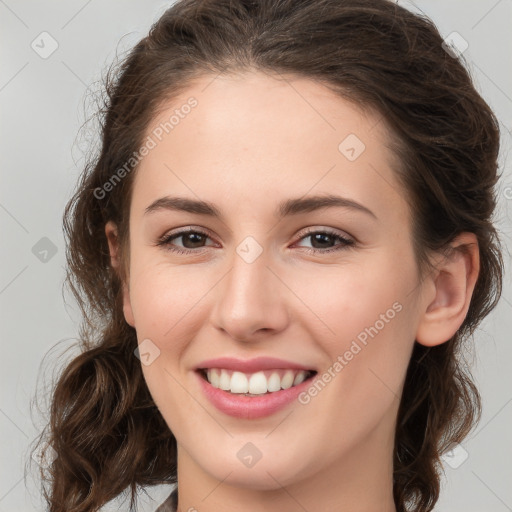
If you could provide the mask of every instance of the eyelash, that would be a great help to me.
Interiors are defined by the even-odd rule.
[[[166,249],[179,254],[199,254],[204,247],[196,249],[184,249],[177,247],[173,247],[170,242],[174,239],[179,238],[187,234],[198,234],[208,238],[210,238],[208,234],[203,231],[196,229],[187,229],[168,235],[166,234],[157,241],[157,246],[165,246]],[[344,237],[334,231],[328,230],[311,230],[304,234],[299,240],[300,241],[315,234],[323,234],[331,236],[341,241],[341,244],[332,248],[324,249],[320,249],[301,247],[301,249],[305,249],[307,253],[329,253],[338,251],[353,247],[355,245],[355,241]]]

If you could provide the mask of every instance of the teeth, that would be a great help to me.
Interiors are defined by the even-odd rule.
[[[297,385],[301,383],[306,379],[307,375],[305,372],[300,372],[302,373],[297,373],[293,382],[293,386]]]
[[[287,389],[291,387],[292,387],[295,375],[294,375],[292,371],[287,371],[284,376],[281,380],[281,386],[283,389]]]
[[[267,382],[267,388],[269,392],[273,392],[278,391],[281,389],[281,380],[279,376],[276,372],[273,372],[269,378]]]
[[[251,374],[246,374],[242,372],[215,368],[206,370],[207,379],[213,387],[238,394],[245,394],[260,395],[269,392],[274,392],[292,387],[301,383],[308,377],[310,372],[302,370],[281,370],[261,371]]]
[[[267,380],[263,372],[258,372],[251,375],[248,384],[248,389],[249,393],[254,394],[263,394],[267,392]],[[245,374],[240,374],[243,375],[245,379]]]
[[[226,372],[220,372],[219,383],[219,388],[223,390],[230,390],[230,383],[231,379],[228,373]]]
[[[208,372],[208,379],[213,386],[217,388],[224,389],[224,388],[220,386],[220,377],[219,373],[217,369],[209,369]]]
[[[247,393],[249,390],[249,383],[247,378],[245,374],[240,372],[234,371],[231,377],[230,387],[231,393]]]

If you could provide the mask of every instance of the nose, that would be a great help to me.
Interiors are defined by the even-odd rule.
[[[258,341],[283,331],[289,323],[288,303],[291,293],[283,283],[275,270],[270,267],[268,259],[264,251],[256,260],[249,262],[245,260],[236,253],[234,254],[232,267],[216,287],[214,298],[215,304],[212,310],[212,321],[216,329],[223,331],[236,341],[247,342]]]

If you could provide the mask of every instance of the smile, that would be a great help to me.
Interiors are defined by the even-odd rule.
[[[203,369],[193,372],[197,377],[202,392],[209,402],[221,413],[240,419],[253,420],[272,415],[292,404],[298,398],[299,394],[308,388],[317,374],[315,371],[284,369],[278,369],[258,371],[252,374],[219,368]],[[221,385],[229,389],[221,389]]]
[[[248,373],[221,368],[199,369],[200,374],[215,388],[226,391],[232,394],[243,394],[246,396],[260,396],[265,394],[272,393],[291,388],[300,384],[311,377],[316,373],[314,370],[280,369],[275,369]]]

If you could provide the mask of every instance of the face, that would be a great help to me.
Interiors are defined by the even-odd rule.
[[[274,489],[326,472],[351,478],[356,469],[389,468],[399,400],[419,321],[418,297],[421,291],[411,238],[411,214],[395,174],[386,128],[378,115],[365,114],[318,83],[302,78],[279,80],[257,72],[232,77],[204,77],[163,108],[146,133],[156,143],[141,162],[134,179],[129,226],[129,272],[124,301],[125,319],[136,328],[146,382],[156,403],[178,442],[180,470],[252,489]],[[215,386],[208,384],[198,367],[230,370],[213,377]],[[206,202],[218,216],[202,207],[174,199]],[[260,395],[262,386],[283,390]],[[175,114],[172,129],[160,129]],[[247,384],[253,396],[242,396]],[[217,357],[234,360],[208,363]],[[218,389],[228,383],[233,392]],[[192,96],[194,107],[184,107]]]

